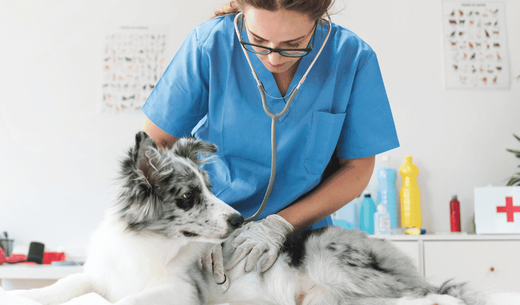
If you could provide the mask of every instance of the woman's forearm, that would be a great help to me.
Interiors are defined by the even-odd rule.
[[[157,146],[161,148],[171,148],[175,142],[178,138],[175,137],[170,135],[157,126],[150,120],[147,118],[143,126],[143,131],[147,133],[154,141]]]
[[[304,228],[330,215],[360,195],[367,186],[369,182],[374,168],[375,160],[375,156],[356,159],[340,159],[340,168],[332,175],[314,190],[303,198],[278,213],[281,216],[296,228]]]

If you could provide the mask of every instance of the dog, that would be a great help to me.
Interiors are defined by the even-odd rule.
[[[128,152],[121,165],[120,189],[117,197],[108,208],[103,222],[93,235],[83,273],[71,275],[45,288],[8,292],[30,298],[46,305],[60,304],[83,294],[95,292],[117,305],[193,305],[229,303],[233,304],[332,305],[338,304],[371,305],[459,305],[464,304],[479,305],[490,304],[485,297],[468,290],[465,285],[448,282],[440,287],[431,286],[416,271],[410,259],[387,241],[367,237],[364,232],[331,226],[316,230],[297,230],[288,236],[275,264],[265,273],[255,270],[245,273],[243,261],[227,272],[228,290],[216,283],[211,270],[202,267],[201,258],[216,245],[222,244],[223,260],[229,259],[234,251],[229,236],[247,229],[252,223],[243,224],[244,219],[238,212],[217,198],[211,191],[211,186],[207,173],[201,167],[218,150],[215,145],[191,137],[179,139],[170,149],[159,149],[146,133],[140,131],[136,136],[136,143]]]

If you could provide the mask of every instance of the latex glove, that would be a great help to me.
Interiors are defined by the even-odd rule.
[[[257,266],[261,268],[261,272],[267,271],[275,262],[288,234],[294,230],[294,227],[281,216],[275,214],[269,216],[265,219],[248,223],[234,233],[234,239],[231,244],[234,249],[231,259],[226,264],[226,269],[229,270],[236,266],[242,259],[246,258],[245,271],[248,272]]]
[[[225,291],[229,288],[229,281],[224,271],[223,262],[222,248],[221,244],[216,244],[207,251],[203,256],[201,260],[202,265],[202,269],[213,273],[214,280],[219,286],[220,284]]]

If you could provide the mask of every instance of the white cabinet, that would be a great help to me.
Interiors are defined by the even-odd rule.
[[[422,269],[422,258],[420,254],[422,252],[420,248],[420,244],[416,241],[394,241],[393,244],[400,250],[409,256],[412,260],[416,267],[420,270],[421,274],[423,274]]]
[[[457,282],[469,282],[469,285],[477,289],[483,289],[487,291],[514,292],[520,292],[520,235],[423,235],[421,236],[391,236],[387,238],[401,250],[413,259],[420,272],[430,282],[438,285],[449,279],[453,279]]]
[[[457,281],[468,282],[473,286],[485,289],[491,289],[497,291],[515,291],[520,292],[520,241],[432,241],[424,243],[425,276],[433,283],[441,284],[444,280],[455,277]]]

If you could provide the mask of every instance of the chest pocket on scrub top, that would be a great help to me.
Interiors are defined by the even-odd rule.
[[[308,173],[313,174],[322,174],[331,158],[335,150],[344,122],[346,115],[345,113],[332,114],[332,113],[321,111],[314,111],[312,115],[312,120],[305,150],[304,157],[304,166]]]

